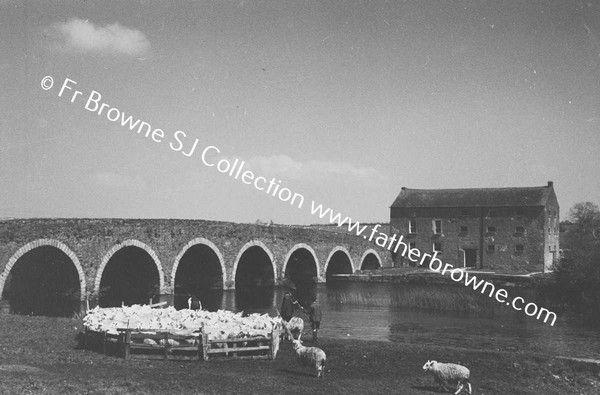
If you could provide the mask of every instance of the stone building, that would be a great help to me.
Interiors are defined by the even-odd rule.
[[[546,186],[536,187],[447,189],[411,189],[403,187],[391,207],[390,234],[403,235],[406,244],[423,252],[432,254],[436,252],[439,259],[454,266],[489,270],[507,273],[540,272],[550,271],[553,263],[558,257],[559,245],[559,207],[552,182],[548,182]],[[395,266],[417,265],[397,253],[392,257]]]

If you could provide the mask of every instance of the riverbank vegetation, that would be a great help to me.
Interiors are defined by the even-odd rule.
[[[353,292],[351,288],[345,292],[336,290],[330,294],[329,298],[340,304],[348,304],[360,306],[390,307],[435,312],[445,311],[460,314],[476,314],[482,316],[488,314],[493,314],[491,307],[492,302],[469,289],[451,284],[437,284],[433,286],[424,284],[414,283],[399,287],[390,283],[385,292],[381,292],[382,286],[374,287],[379,292]]]
[[[561,311],[571,311],[579,314],[586,323],[596,326],[600,326],[600,277],[600,211],[595,203],[588,202],[576,204],[570,211],[569,220],[561,223],[560,244],[563,253],[555,268],[550,280],[540,286],[540,295]]]
[[[68,318],[4,315],[0,321],[1,345],[0,366],[3,393],[56,394],[174,394],[178,393],[237,394],[263,393],[268,394],[379,394],[385,393],[425,395],[438,393],[432,379],[421,370],[427,359],[460,363],[470,368],[474,394],[539,394],[598,393],[600,389],[599,368],[594,364],[558,359],[544,355],[533,355],[529,353],[473,350],[432,345],[332,339],[321,339],[319,344],[328,354],[325,379],[316,379],[313,371],[299,366],[294,359],[294,353],[290,343],[283,344],[275,360],[254,360],[169,361],[133,359],[128,360],[78,348],[77,336],[82,328],[80,321]]]

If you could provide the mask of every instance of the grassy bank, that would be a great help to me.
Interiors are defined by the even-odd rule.
[[[377,270],[366,270],[358,271],[352,274],[335,275],[335,280],[342,281],[375,282],[408,283],[433,284],[457,284],[450,276],[448,271],[445,275],[432,271],[424,267],[400,267],[398,268],[385,268]],[[518,273],[509,273],[497,272],[486,270],[468,270],[469,273],[481,280],[489,281],[499,286],[524,287],[529,287],[535,284],[539,275],[531,275],[526,272]]]
[[[332,280],[337,284],[351,283],[376,284],[389,287],[387,292],[383,293],[376,291],[372,293],[364,290],[360,292],[346,291],[337,289],[332,293],[333,299],[340,303],[363,306],[391,307],[406,308],[424,311],[446,311],[461,314],[492,315],[495,302],[489,295],[491,287],[484,292],[473,290],[472,286],[465,286],[464,281],[459,282],[453,281],[448,274],[444,275],[426,269],[410,267],[406,268],[387,268],[383,270],[363,271],[348,275],[336,275]],[[493,284],[494,289],[506,288],[510,294],[521,296],[525,293],[529,298],[534,297],[542,277],[502,274],[480,271],[468,273],[476,278],[476,283],[484,281]]]
[[[78,349],[76,335],[82,329],[79,321],[63,318],[29,317],[10,315],[0,319],[1,344],[0,367],[2,393],[10,394],[119,394],[123,393],[146,394],[213,393],[326,394],[436,394],[432,379],[422,372],[421,367],[429,359],[458,362],[470,367],[475,394],[600,394],[599,369],[596,365],[556,359],[546,356],[515,353],[470,351],[466,349],[439,348],[430,346],[347,340],[322,339],[320,345],[329,354],[325,379],[317,380],[309,369],[298,366],[294,360],[291,344],[284,344],[275,361],[258,360],[254,361],[216,360],[205,362],[127,360]]]
[[[423,285],[419,283],[401,287],[391,288],[385,293],[381,293],[381,288],[377,288],[376,292],[371,292],[337,291],[330,296],[335,302],[348,305],[406,308],[424,311],[449,311],[461,314],[475,314],[484,315],[490,313],[491,301],[487,298],[482,298],[480,294],[466,288],[450,284]]]

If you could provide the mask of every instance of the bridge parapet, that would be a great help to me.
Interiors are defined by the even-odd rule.
[[[154,261],[160,278],[159,285],[161,294],[173,293],[174,280],[181,262],[187,252],[197,245],[207,246],[205,254],[213,252],[220,267],[222,288],[234,288],[238,269],[244,252],[256,247],[264,251],[269,258],[275,283],[281,283],[291,265],[290,260],[314,259],[317,281],[324,282],[329,269],[333,270],[332,262],[345,255],[351,264],[351,272],[361,269],[361,265],[367,258],[383,267],[391,267],[392,263],[389,252],[373,243],[351,234],[305,226],[261,225],[199,220],[159,219],[12,219],[0,221],[0,293],[10,271],[18,260],[29,251],[41,246],[57,247],[70,258],[79,273],[82,299],[87,295],[98,295],[103,273],[108,263],[117,252],[126,247],[135,247],[144,250]],[[335,263],[337,271],[344,264]]]

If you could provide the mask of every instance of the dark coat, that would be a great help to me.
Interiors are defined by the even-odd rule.
[[[294,313],[294,306],[292,297],[288,294],[286,294],[283,299],[281,307],[280,315],[285,321],[289,321],[292,317]]]
[[[320,322],[322,318],[322,313],[321,308],[317,301],[315,301],[310,305],[309,312],[309,318],[310,322]]]
[[[192,296],[191,301],[191,309],[194,310],[199,310],[202,308],[201,305],[200,301],[196,296]]]

